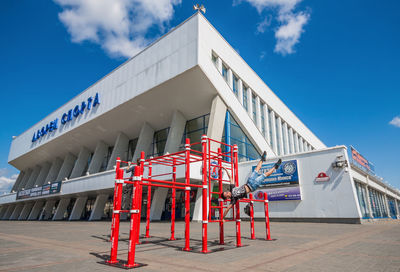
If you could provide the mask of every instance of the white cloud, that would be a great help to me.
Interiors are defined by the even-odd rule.
[[[273,19],[269,16],[266,16],[264,19],[264,20],[257,24],[257,33],[264,33],[266,31],[267,27],[269,27],[271,23],[271,19]]]
[[[257,33],[264,33],[271,22],[270,20],[268,25],[262,22],[268,22],[268,15],[265,15],[265,10],[272,10],[276,11],[277,15],[276,19],[279,25],[275,30],[275,37],[277,41],[274,51],[283,55],[291,54],[295,52],[294,46],[299,42],[301,35],[304,31],[304,27],[310,18],[310,14],[306,11],[295,12],[295,7],[303,0],[243,0],[255,7],[261,16],[265,16],[265,19],[257,25]],[[238,0],[234,0],[234,5],[239,3]]]
[[[283,22],[283,25],[279,27],[275,33],[275,38],[276,36],[277,42],[274,51],[283,54],[281,55],[291,54],[295,52],[294,47],[299,41],[301,35],[304,31],[303,27],[309,19],[309,14],[302,12],[295,14],[284,14],[279,17],[279,21]]]
[[[181,3],[181,0],[53,0],[63,8],[63,12],[59,13],[59,18],[66,27],[71,36],[71,40],[76,43],[80,43],[84,41],[88,41],[99,44],[108,53],[112,56],[121,57],[131,57],[144,48],[151,40],[148,36],[148,30],[152,27],[157,27],[160,32],[164,31],[167,24],[172,17],[174,12],[174,6]]]
[[[388,123],[396,127],[400,127],[400,117],[398,116],[395,117]]]
[[[8,169],[0,169],[0,195],[4,194],[5,193],[9,193],[11,190],[18,176],[18,174],[11,175],[11,177],[7,177],[6,175],[8,171],[6,170]]]
[[[294,9],[296,5],[302,1],[303,0],[243,0],[248,2],[255,7],[258,11],[260,13],[266,8],[278,8],[280,12],[284,13],[285,12],[289,12]]]

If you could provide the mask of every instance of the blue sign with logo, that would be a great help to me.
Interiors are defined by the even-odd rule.
[[[282,163],[277,170],[268,177],[263,180],[269,183],[268,184],[263,186],[269,187],[267,186],[276,186],[286,184],[299,184],[298,169],[297,164],[297,160],[292,160],[288,161],[283,161]],[[269,171],[274,165],[274,163],[271,163],[267,164],[263,164],[260,170],[261,174]],[[253,166],[251,171],[254,171],[256,167],[257,166]]]
[[[63,125],[77,117],[85,112],[85,110],[88,111],[100,104],[99,97],[98,93],[96,93],[95,97],[90,97],[86,100],[88,101],[83,101],[82,103],[77,105],[72,109],[65,113],[60,117],[61,123]],[[58,118],[45,125],[40,129],[35,132],[32,138],[32,142],[34,142],[40,138],[46,135],[46,134],[55,130],[58,128]]]

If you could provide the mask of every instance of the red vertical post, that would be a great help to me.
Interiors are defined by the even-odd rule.
[[[137,167],[139,168],[139,175],[138,192],[139,200],[138,206],[139,212],[137,224],[137,236],[136,240],[137,244],[140,244],[139,240],[140,232],[141,211],[142,205],[142,188],[143,186],[139,184],[142,182],[142,179],[144,172],[145,152],[141,151],[140,163]]]
[[[150,238],[149,232],[150,222],[150,218],[151,200],[151,187],[152,186],[148,185],[147,204],[146,222],[146,231],[145,238]],[[150,160],[149,163],[149,169],[148,178],[151,179],[152,173],[152,164]]]
[[[182,249],[185,251],[190,251],[190,198],[190,186],[186,186],[185,189],[185,247]],[[190,183],[190,139],[186,137],[185,148],[185,181],[186,185],[189,185]]]
[[[176,188],[172,188],[172,194],[171,213],[171,236],[169,240],[176,240],[175,237],[175,215],[176,197]],[[176,178],[176,160],[177,159],[173,158],[172,177],[172,181],[174,182],[173,186],[175,186]]]
[[[241,228],[240,221],[241,223],[240,214],[240,205],[239,201],[238,201],[235,206],[236,216],[236,240],[237,244],[236,245],[237,247],[241,247],[242,246],[241,241]],[[238,149],[237,145],[234,145],[233,147],[234,167],[234,178],[236,188],[238,185],[239,187],[238,172]]]
[[[250,202],[250,225],[251,239],[255,240],[255,236],[254,221],[254,205],[253,196],[250,192],[249,196]]]
[[[130,233],[129,237],[128,256],[127,264],[124,266],[128,268],[136,267],[139,265],[135,261],[135,253],[137,238],[137,234],[139,230],[137,228],[137,223],[140,218],[139,209],[139,201],[140,197],[139,192],[139,183],[141,179],[140,176],[140,168],[135,166],[134,173],[134,191],[132,199],[131,209],[130,212],[131,216],[130,221]]]
[[[224,245],[224,223],[222,219],[223,213],[223,206],[224,202],[220,195],[223,191],[223,185],[222,178],[223,174],[222,169],[222,153],[221,148],[218,148],[218,165],[219,173],[218,171],[219,193],[219,211],[220,217],[219,215],[220,223],[219,221],[220,235],[220,240],[219,244],[222,245]]]
[[[265,214],[266,232],[266,240],[271,240],[270,229],[269,215],[268,204],[268,196],[266,192],[264,192],[264,204]]]
[[[111,249],[110,258],[107,262],[112,264],[118,262],[117,259],[118,245],[119,235],[120,217],[121,203],[123,182],[123,170],[119,168],[121,160],[118,156],[116,163],[116,174],[114,194],[113,207],[112,223],[111,236]]]
[[[201,253],[206,253],[208,252],[207,245],[207,232],[208,218],[207,214],[208,210],[208,200],[207,202],[208,193],[207,188],[208,190],[207,179],[207,155],[209,155],[207,151],[207,136],[203,135],[201,140],[202,146],[202,163],[203,161],[202,170],[202,187],[203,185],[202,192],[202,249]]]

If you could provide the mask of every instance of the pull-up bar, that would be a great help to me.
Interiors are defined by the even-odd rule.
[[[185,238],[184,251],[191,251],[190,244],[190,192],[192,188],[202,189],[202,253],[208,253],[207,242],[207,231],[208,223],[218,222],[220,229],[220,244],[224,245],[224,222],[236,222],[236,246],[241,247],[240,211],[239,202],[250,202],[250,217],[251,239],[255,239],[254,232],[254,217],[253,202],[264,202],[267,233],[267,240],[270,240],[268,209],[268,202],[266,192],[263,200],[255,200],[250,193],[250,199],[244,199],[237,201],[233,211],[233,220],[211,220],[211,209],[218,209],[222,217],[225,202],[219,197],[219,206],[211,206],[212,195],[222,194],[223,184],[226,180],[222,179],[222,165],[230,171],[236,185],[239,186],[238,173],[238,149],[236,145],[230,145],[210,139],[203,135],[200,143],[190,144],[190,140],[186,138],[185,150],[145,160],[145,154],[141,151],[140,162],[134,169],[134,178],[124,178],[124,172],[121,168],[121,160],[117,157],[114,196],[114,200],[111,231],[111,250],[110,259],[106,262],[113,265],[118,263],[117,256],[121,213],[130,213],[130,224],[128,258],[124,268],[133,268],[139,266],[135,261],[135,252],[136,246],[139,242],[140,226],[143,186],[148,186],[147,197],[146,230],[145,238],[150,238],[150,221],[151,191],[152,187],[172,188],[171,223],[171,233],[170,240],[175,240],[175,222],[176,190],[184,190],[185,200]],[[132,197],[130,210],[121,210],[121,204],[123,184],[134,184],[134,190]],[[202,162],[202,179],[201,184],[192,184],[190,180],[190,165],[196,162]],[[171,172],[152,175],[154,165],[172,166]],[[176,182],[176,168],[180,165],[185,166],[185,182]],[[226,152],[222,152],[220,147],[216,152],[211,150],[211,143],[216,143],[225,148]],[[212,192],[213,182],[218,182],[218,192]],[[201,152],[190,148],[194,145],[201,145]],[[171,175],[171,180],[163,180],[159,178]],[[147,179],[144,175],[144,167],[148,167]],[[218,177],[212,177],[216,170],[218,170]]]

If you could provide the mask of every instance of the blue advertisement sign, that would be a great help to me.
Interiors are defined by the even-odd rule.
[[[301,200],[301,193],[299,185],[298,165],[297,160],[291,160],[287,161],[283,161],[279,168],[273,173],[268,177],[264,179],[267,183],[258,190],[256,190],[253,194],[256,199],[264,199],[264,192],[268,193],[268,200],[271,201],[297,200]],[[269,171],[274,165],[274,163],[267,164],[263,164],[260,170],[260,173],[264,173]],[[253,166],[252,169],[254,171],[256,166]]]
[[[299,184],[297,161],[298,160],[292,160],[288,161],[283,161],[279,168],[277,170],[264,180],[264,181],[268,182],[267,187],[271,186],[275,186],[287,184]],[[269,171],[274,165],[274,163],[271,163],[267,164],[263,164],[260,170],[260,173],[264,173]],[[256,167],[257,166],[253,166],[252,171],[254,171]]]
[[[60,182],[56,182],[38,187],[33,188],[20,191],[18,191],[16,199],[25,199],[42,196],[59,193],[61,189],[61,180]]]

